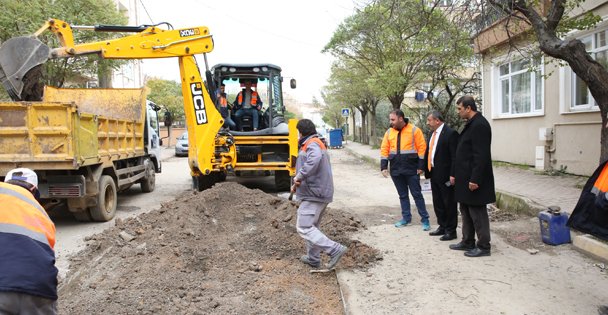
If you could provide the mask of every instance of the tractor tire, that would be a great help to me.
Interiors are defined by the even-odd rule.
[[[147,193],[154,191],[155,187],[155,170],[153,162],[149,159],[144,160],[145,170],[145,175],[140,184],[142,192]]]
[[[115,216],[117,205],[117,190],[116,185],[112,177],[107,175],[102,175],[99,181],[99,191],[97,197],[97,205],[93,207],[89,208],[91,216],[95,221],[101,222],[105,222],[111,220]]]
[[[193,187],[194,190],[201,191],[211,188],[216,182],[217,181],[217,177],[212,174],[210,175],[206,175],[194,176],[192,177]]]
[[[220,171],[218,175],[218,182],[222,182],[226,181],[227,175],[228,174],[224,171]]]
[[[289,172],[290,171],[275,171],[275,187],[277,191],[289,191],[291,187],[291,178]]]

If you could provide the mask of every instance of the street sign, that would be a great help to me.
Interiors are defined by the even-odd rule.
[[[350,109],[348,108],[342,108],[341,111],[343,117],[349,117],[350,113]]]

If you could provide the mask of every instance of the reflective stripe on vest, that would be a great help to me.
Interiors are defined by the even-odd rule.
[[[251,93],[251,105],[254,105],[254,107],[257,103],[258,96],[257,92],[253,91]],[[243,91],[241,91],[238,96],[238,102],[242,107],[243,99]]]
[[[389,157],[400,154],[413,154],[411,153],[417,154],[417,152],[415,148],[415,132],[417,127],[413,126],[412,127],[412,132],[411,149],[409,150],[401,150],[400,147],[401,138],[401,134],[400,134],[403,129],[402,127],[402,129],[398,131],[396,148],[389,151]],[[386,131],[389,132],[392,128]]]
[[[44,209],[26,189],[15,185],[4,183],[0,183],[0,203],[3,207],[0,207],[0,232],[24,235],[42,243],[46,244],[53,250],[55,241],[55,226]]]
[[[20,234],[45,244],[52,248],[53,248],[49,242],[45,234],[33,231],[25,227],[13,224],[4,223],[0,223],[0,232],[3,233]]]

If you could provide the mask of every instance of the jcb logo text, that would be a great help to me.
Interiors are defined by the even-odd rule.
[[[199,34],[199,30],[197,29],[186,29],[184,30],[180,30],[180,37],[185,37],[197,35]]]
[[[202,90],[202,84],[197,82],[195,83],[191,83],[191,90],[196,122],[198,126],[199,125],[206,124],[208,121],[204,101]]]

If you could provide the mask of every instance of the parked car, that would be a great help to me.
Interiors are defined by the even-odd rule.
[[[316,129],[318,136],[319,134],[319,139],[324,143],[327,148],[329,147],[328,144],[328,140],[327,142],[328,137],[327,136],[327,132],[323,129]]]
[[[175,156],[188,156],[188,134],[189,133],[185,132],[177,138],[177,142],[175,146]]]

